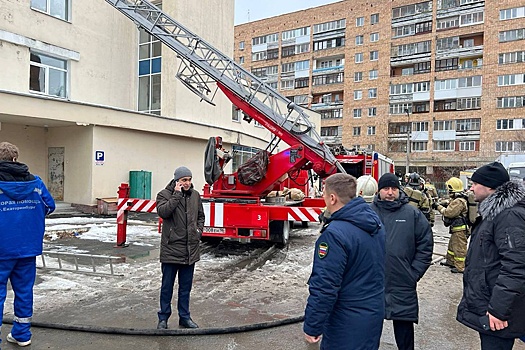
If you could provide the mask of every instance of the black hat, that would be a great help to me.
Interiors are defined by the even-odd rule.
[[[378,190],[388,187],[396,188],[400,188],[400,183],[396,175],[392,173],[385,173],[385,174],[381,176],[378,182]]]
[[[510,180],[509,174],[502,164],[498,162],[494,162],[483,166],[476,170],[470,179],[474,182],[490,188],[495,189],[506,182]]]

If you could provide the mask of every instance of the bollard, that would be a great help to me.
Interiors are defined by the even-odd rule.
[[[115,247],[121,248],[123,247],[127,247],[126,239],[127,219],[128,214],[127,207],[127,201],[129,197],[130,189],[129,185],[126,183],[122,183],[119,187],[118,194],[118,200],[117,223],[117,242]]]

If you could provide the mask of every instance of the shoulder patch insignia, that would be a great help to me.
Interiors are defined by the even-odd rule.
[[[318,255],[321,259],[325,257],[328,253],[328,248],[329,248],[327,243],[323,242],[319,244],[318,251]]]

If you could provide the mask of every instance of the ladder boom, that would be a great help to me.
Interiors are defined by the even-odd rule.
[[[203,100],[213,104],[214,91],[219,87],[234,104],[250,117],[254,119],[275,135],[290,145],[300,143],[308,149],[307,156],[314,165],[314,170],[321,175],[329,175],[338,171],[345,172],[337,160],[331,153],[329,149],[321,140],[304,110],[271,88],[253,74],[247,71],[225,55],[198,36],[187,29],[150,2],[145,0],[105,0],[110,4],[133,21],[138,26],[144,29],[171,49],[176,52],[181,63],[177,77],[182,83]]]

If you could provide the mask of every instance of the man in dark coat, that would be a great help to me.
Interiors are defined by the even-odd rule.
[[[423,276],[431,263],[433,247],[433,238],[430,224],[421,211],[415,207],[408,204],[408,196],[401,190],[399,181],[395,174],[387,173],[382,176],[377,183],[379,191],[372,204],[372,208],[379,216],[386,229],[385,291],[385,318],[393,321],[394,333],[398,350],[413,350],[415,346],[414,339],[414,322],[418,323],[418,310],[417,283]]]
[[[165,189],[159,192],[156,199],[158,215],[163,219],[160,253],[162,273],[162,283],[160,297],[160,310],[158,314],[158,329],[167,329],[167,321],[171,315],[171,301],[175,279],[178,272],[178,299],[177,304],[179,319],[179,325],[185,328],[198,328],[198,325],[190,317],[189,303],[195,265],[200,259],[200,240],[202,235],[205,218],[202,202],[199,193],[193,189],[191,171],[185,167],[179,167],[175,171],[173,180],[167,185]]]
[[[479,332],[482,350],[507,350],[513,348],[515,338],[525,335],[525,188],[522,182],[511,182],[507,172],[501,163],[495,162],[479,168],[472,176],[472,189],[476,201],[479,202],[479,216],[473,226],[470,243],[467,254],[463,282],[463,297],[458,307],[457,320],[467,326]]]
[[[335,174],[326,179],[323,195],[327,210],[332,214],[326,220],[316,244],[312,273],[309,282],[309,296],[305,312],[304,330],[306,339],[309,343],[319,342],[322,334],[321,349],[378,350],[382,330],[384,311],[384,282],[385,232],[378,217],[361,197],[356,197],[356,180],[353,176],[345,174]]]

